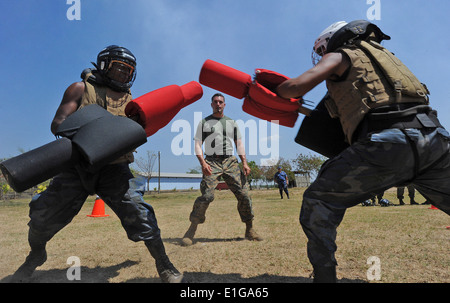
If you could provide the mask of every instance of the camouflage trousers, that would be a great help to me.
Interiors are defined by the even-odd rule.
[[[413,186],[412,185],[408,185],[406,186],[408,190],[408,195],[410,198],[414,198],[415,196],[415,190]],[[405,187],[398,187],[397,190],[397,198],[399,199],[403,199],[404,197]]]
[[[160,237],[160,232],[152,206],[144,202],[143,197],[145,186],[145,178],[134,178],[130,171],[127,163],[121,163],[104,166],[97,174],[91,176],[88,187],[93,188],[100,197],[114,212],[120,219],[129,239],[136,242],[150,240]],[[80,210],[90,193],[86,188],[86,180],[82,180],[75,169],[69,169],[53,178],[48,188],[40,194],[34,196],[30,204],[29,222],[30,234],[39,239],[30,239],[35,241],[48,242],[57,232],[70,223]]]
[[[342,220],[347,208],[354,206],[390,188],[411,184],[428,200],[438,208],[450,215],[450,172],[449,133],[443,128],[428,130],[407,129],[403,132],[397,129],[390,129],[371,135],[366,139],[358,141],[337,156],[325,162],[313,184],[305,191],[300,216],[300,223],[308,239],[307,250],[309,260],[313,266],[332,266],[337,265],[335,257],[337,228]]]
[[[237,207],[242,222],[247,222],[252,221],[254,216],[252,208],[252,201],[249,195],[246,177],[240,169],[236,157],[232,156],[227,158],[221,159],[206,157],[205,161],[211,166],[212,174],[208,176],[204,175],[200,185],[200,188],[202,195],[197,198],[194,203],[193,209],[190,215],[190,221],[199,224],[204,223],[206,218],[205,215],[207,209],[209,205],[214,199],[215,188],[219,182],[218,178],[222,176],[229,188],[234,194],[238,202]]]

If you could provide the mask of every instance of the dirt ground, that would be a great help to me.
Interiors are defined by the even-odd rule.
[[[306,255],[306,239],[298,221],[303,189],[291,189],[291,199],[281,200],[277,190],[251,190],[255,215],[254,225],[257,232],[265,238],[262,242],[244,240],[245,225],[240,221],[234,196],[227,190],[217,191],[215,200],[208,209],[206,222],[198,228],[194,245],[185,248],[179,244],[189,225],[188,219],[193,203],[199,192],[171,192],[146,196],[146,200],[154,207],[167,253],[173,263],[191,283],[310,283],[311,266]],[[340,283],[446,283],[450,282],[450,241],[450,217],[438,210],[430,209],[430,205],[407,205],[401,206],[356,206],[348,210],[338,231],[337,241],[338,277]],[[106,206],[108,217],[94,218],[86,216],[92,213],[94,203],[92,196],[71,223],[54,237],[47,245],[48,261],[36,270],[29,282],[38,283],[92,282],[103,283],[160,283],[153,260],[142,242],[134,243],[128,239],[116,215]],[[12,274],[23,262],[29,251],[27,241],[28,201],[16,201],[0,202],[0,282],[8,282]],[[68,279],[73,270],[72,256],[79,260],[81,281]],[[384,197],[398,204],[394,191],[388,191]],[[373,276],[374,259],[378,264],[378,278]],[[420,195],[415,199],[420,203],[425,201]]]

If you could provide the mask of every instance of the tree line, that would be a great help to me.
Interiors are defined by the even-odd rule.
[[[257,165],[255,161],[249,161],[248,164],[251,169],[251,171],[247,179],[251,189],[254,184],[259,183],[265,183],[267,186],[272,183],[274,176],[277,171],[278,166],[281,166],[283,171],[288,175],[289,183],[295,184],[295,174],[302,174],[307,176],[310,178],[317,174],[320,168],[327,158],[319,155],[305,154],[299,153],[295,159],[288,159],[280,158],[276,161],[273,161],[267,165]],[[139,169],[147,174],[147,183],[150,181],[152,172],[158,155],[154,152],[149,151],[145,158],[136,159],[136,165]],[[0,173],[0,200],[6,199],[7,195],[13,191],[7,183],[3,176]],[[34,192],[37,193],[43,191],[47,187],[49,180],[37,186]],[[193,168],[186,173],[201,174],[201,169]],[[7,159],[0,159],[0,162],[5,160]],[[242,166],[242,162],[238,165]]]
[[[287,175],[289,180],[289,184],[296,184],[295,174],[299,174],[307,176],[311,179],[315,175],[316,175],[327,158],[320,156],[309,154],[298,154],[296,158],[292,159],[285,159],[281,157],[277,160],[267,165],[258,165],[253,161],[248,162],[251,169],[251,172],[247,178],[251,189],[255,183],[265,183],[267,187],[274,180],[274,176],[277,171],[279,166]]]
[[[251,170],[250,174],[246,177],[251,189],[254,184],[259,183],[264,183],[268,186],[274,180],[274,176],[277,171],[278,166],[281,166],[282,170],[288,175],[289,183],[291,184],[295,184],[295,174],[302,174],[311,178],[318,173],[322,165],[327,159],[326,157],[309,154],[305,154],[299,153],[295,159],[285,159],[281,157],[278,160],[270,162],[266,165],[257,165],[255,161],[249,161],[248,164]],[[188,173],[195,174],[202,174],[201,169],[197,168],[193,168],[186,172]],[[239,164],[242,170],[242,163]]]

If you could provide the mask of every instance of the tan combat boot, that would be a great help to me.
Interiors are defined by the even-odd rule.
[[[252,241],[262,241],[263,239],[262,237],[257,234],[252,225],[252,221],[248,221],[250,222],[245,222],[246,224],[245,239]]]
[[[197,229],[198,224],[196,223],[191,223],[190,227],[189,228],[185,234],[181,242],[181,245],[185,246],[189,246],[193,244],[193,240],[195,233]]]

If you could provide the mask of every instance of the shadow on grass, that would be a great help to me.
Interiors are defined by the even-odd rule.
[[[119,275],[119,271],[124,268],[130,267],[138,264],[140,262],[128,260],[116,265],[107,267],[102,267],[98,266],[94,268],[90,268],[85,266],[80,266],[80,276],[81,280],[69,280],[67,277],[68,269],[61,269],[39,270],[39,266],[32,276],[23,282],[26,283],[109,283],[109,280]],[[0,283],[10,283],[12,276],[12,274],[0,280]],[[159,279],[148,279],[156,281]]]
[[[241,237],[238,237],[234,238],[194,238],[192,246],[198,243],[206,243],[225,242],[234,242],[243,241],[247,240]],[[180,243],[182,242],[182,238],[167,238],[162,241],[169,243],[180,246],[184,246]]]
[[[61,269],[41,270],[37,269],[29,279],[22,282],[25,283],[110,283],[111,279],[119,275],[120,269],[131,267],[139,264],[138,261],[128,260],[113,266],[92,268],[81,266],[81,280],[68,280],[67,275],[68,269]],[[183,272],[186,283],[312,283],[312,278],[308,277],[294,276],[283,276],[264,274],[254,277],[244,277],[239,273],[217,274],[209,272]],[[135,278],[125,281],[125,283],[162,283],[159,278],[151,278],[143,277],[141,278]],[[337,283],[365,283],[368,281],[345,279],[341,279]],[[10,283],[11,275],[0,280],[0,283]],[[221,241],[241,241],[234,239],[224,239]],[[222,239],[211,239],[217,241]]]
[[[252,277],[247,278],[238,273],[221,274],[217,274],[209,272],[184,272],[184,277],[188,283],[286,283],[312,283],[314,279],[309,277],[295,276],[282,276],[267,274],[263,274],[258,276]],[[340,283],[367,283],[367,281],[360,280],[358,279],[354,280],[348,279],[342,279],[337,281]]]

